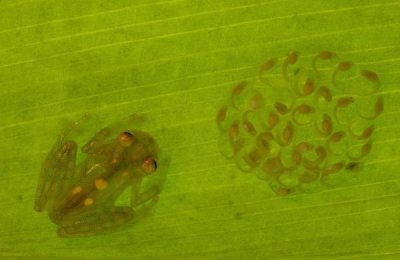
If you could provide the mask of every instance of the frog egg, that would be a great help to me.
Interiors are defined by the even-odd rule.
[[[384,102],[380,91],[381,83],[377,73],[359,66],[353,61],[340,59],[338,55],[330,51],[323,51],[309,58],[301,56],[300,52],[294,51],[282,58],[269,58],[261,65],[258,76],[252,81],[242,82],[233,87],[230,97],[217,113],[217,123],[221,137],[219,143],[221,150],[225,157],[234,161],[240,170],[253,173],[259,178],[270,183],[271,189],[279,195],[287,195],[300,192],[311,192],[353,181],[354,172],[361,176],[363,162],[373,149],[372,137],[374,133],[374,122],[384,111]]]
[[[279,176],[279,181],[281,185],[286,187],[295,188],[299,183],[299,181],[295,173],[291,171],[289,171]]]
[[[304,103],[298,105],[293,109],[292,114],[293,122],[297,125],[308,125],[312,123],[313,122],[313,118],[316,110],[315,109],[312,105]]]

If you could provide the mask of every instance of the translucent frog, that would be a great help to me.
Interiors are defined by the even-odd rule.
[[[76,122],[65,129],[59,137],[44,161],[36,193],[34,208],[37,212],[47,211],[50,218],[58,227],[58,236],[65,237],[92,235],[110,232],[131,221],[147,215],[156,203],[163,184],[165,180],[168,159],[161,156],[161,152],[156,142],[148,133],[128,127],[143,120],[135,115],[128,119],[103,128],[92,137],[81,149],[85,158],[77,163],[77,143],[70,137],[79,130],[81,122]],[[132,187],[130,206],[117,206],[116,201],[128,187]]]

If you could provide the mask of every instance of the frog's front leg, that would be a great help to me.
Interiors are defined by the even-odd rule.
[[[58,235],[61,237],[65,237],[84,236],[100,234],[109,233],[107,232],[113,231],[117,228],[128,222],[132,219],[134,215],[134,211],[129,207],[123,207],[107,206],[109,207],[93,209],[86,212],[80,216],[74,221],[68,224],[64,224],[58,227]]]
[[[43,211],[50,206],[56,201],[60,200],[63,194],[70,184],[74,176],[77,145],[74,141],[66,141],[62,138],[60,138],[53,147],[47,156],[43,164],[37,189],[35,198],[34,209],[39,212]]]
[[[142,167],[149,176],[144,177],[151,179],[147,180],[150,184],[143,191],[139,190],[142,185],[142,178],[134,179],[132,182],[132,190],[131,205],[135,212],[135,219],[138,219],[147,215],[155,205],[158,200],[158,195],[162,189],[162,187],[164,184],[166,175],[165,174],[165,168],[170,162],[165,158],[158,164],[153,158],[148,158],[144,160]]]

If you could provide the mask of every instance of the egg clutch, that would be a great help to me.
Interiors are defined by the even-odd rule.
[[[217,112],[216,123],[220,133],[220,150],[225,157],[233,161],[241,171],[253,173],[261,179],[267,181],[277,194],[286,195],[301,192],[310,192],[339,184],[355,177],[361,167],[365,158],[371,151],[373,142],[374,122],[381,114],[384,108],[383,99],[380,93],[380,81],[378,75],[373,71],[361,68],[352,62],[340,60],[337,54],[329,51],[324,51],[312,57],[302,57],[295,51],[281,59],[273,58],[262,64],[255,80],[241,82],[233,88],[227,101]]]

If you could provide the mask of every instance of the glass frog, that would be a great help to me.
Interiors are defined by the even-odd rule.
[[[93,235],[113,231],[124,224],[147,215],[156,203],[163,184],[165,180],[165,174],[169,159],[161,156],[161,152],[155,140],[148,133],[129,127],[144,120],[136,115],[106,127],[97,132],[81,149],[84,158],[77,163],[77,143],[70,137],[79,130],[82,120],[71,125],[62,132],[43,163],[40,179],[37,187],[34,208],[38,212],[47,211],[50,218],[58,227],[58,235],[62,237]],[[116,201],[125,190],[131,186],[131,201],[129,206],[116,206]]]

